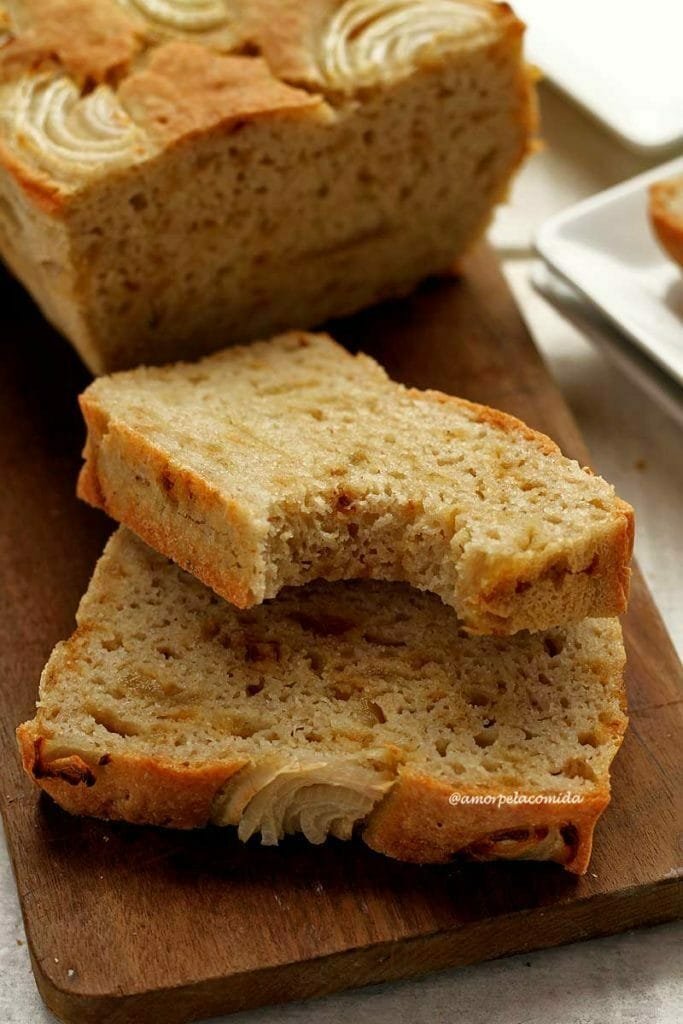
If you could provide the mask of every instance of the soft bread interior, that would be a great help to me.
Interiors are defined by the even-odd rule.
[[[317,584],[284,592],[279,598],[246,612],[237,611],[122,528],[110,541],[79,610],[77,633],[55,649],[43,676],[36,720],[22,727],[22,743],[38,745],[32,769],[37,780],[67,806],[83,792],[89,813],[169,824],[237,824],[243,839],[258,831],[268,843],[299,829],[317,843],[329,833],[346,838],[397,788],[415,786],[420,795],[400,824],[404,834],[431,829],[426,794],[440,793],[448,810],[448,794],[574,794],[578,803],[603,808],[609,796],[609,767],[625,728],[622,677],[624,654],[617,620],[591,620],[562,630],[505,639],[463,637],[452,611],[436,598],[401,585],[370,582]],[[570,806],[557,815],[537,806],[522,811],[521,823],[547,824],[538,842],[504,835],[512,856],[547,845],[549,829],[573,820]],[[477,807],[449,808],[463,843],[485,838],[493,826],[477,829]],[[193,820],[183,816],[196,798],[191,781],[210,769],[215,772],[210,795]],[[166,819],[155,794],[160,770],[174,773],[173,815]],[[436,859],[454,851],[440,847],[435,825],[423,859]],[[123,765],[124,788],[108,784]]]

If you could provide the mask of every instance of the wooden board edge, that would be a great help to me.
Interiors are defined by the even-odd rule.
[[[31,960],[39,991],[47,1007],[65,1024],[136,1024],[149,1020],[163,1020],[165,1024],[178,1024],[265,1006],[325,996],[341,990],[420,977],[433,972],[557,946],[577,941],[577,929],[581,940],[603,937],[638,927],[651,926],[683,918],[683,880],[671,877],[653,885],[637,886],[618,894],[616,914],[614,892],[598,894],[569,908],[564,904],[543,908],[546,930],[540,942],[529,929],[529,942],[519,943],[520,922],[538,911],[531,909],[470,925],[463,932],[464,943],[458,941],[458,929],[401,941],[381,943],[306,961],[203,981],[195,984],[139,993],[112,993],[88,994],[66,984],[62,973],[58,981],[47,965]]]

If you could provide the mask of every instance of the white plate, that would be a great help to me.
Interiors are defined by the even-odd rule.
[[[547,263],[592,301],[613,323],[679,383],[683,385],[683,274],[678,266],[666,257],[653,236],[647,213],[647,188],[650,183],[683,171],[683,158],[679,158],[576,205],[552,218],[543,225],[536,236],[536,247]]]
[[[683,0],[544,0],[513,0],[512,7],[528,25],[527,50],[531,60],[554,82],[606,125],[628,145],[641,151],[651,152],[672,146],[683,139],[683,63],[681,46],[683,38]]]
[[[577,291],[543,262],[539,260],[534,263],[531,272],[531,280],[535,288],[584,335],[630,380],[662,408],[683,428],[683,389],[636,348],[604,318],[602,314]]]

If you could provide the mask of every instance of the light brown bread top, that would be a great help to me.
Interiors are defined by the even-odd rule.
[[[653,228],[660,243],[669,256],[683,268],[683,174],[651,185],[649,193],[649,214]]]
[[[619,625],[615,619],[593,620],[543,634],[524,634],[508,639],[464,637],[452,612],[434,597],[403,585],[360,581],[289,589],[272,602],[241,613],[121,528],[110,541],[79,609],[76,634],[56,648],[43,674],[36,718],[17,730],[26,770],[58,803],[71,812],[183,828],[207,824],[236,825],[243,840],[258,832],[270,844],[297,830],[318,844],[329,834],[348,839],[356,827],[371,848],[409,862],[442,862],[459,852],[478,859],[520,858],[556,860],[577,874],[586,870],[595,822],[609,800],[609,768],[626,726],[622,676],[624,657]]]
[[[472,633],[507,634],[622,612],[626,601],[632,540],[632,511],[603,480],[563,456],[553,442],[505,414],[436,392],[410,390],[390,380],[378,364],[364,355],[353,356],[326,336],[291,332],[267,342],[228,349],[197,363],[140,369],[96,380],[80,398],[89,431],[78,494],[114,517],[237,606],[246,608],[276,595],[282,587],[322,579],[370,578],[405,581],[441,596]]]
[[[420,67],[441,62],[449,52],[473,46],[490,45],[501,38],[501,31],[522,32],[523,27],[506,4],[493,6],[488,0],[284,0],[260,0],[250,5],[248,17],[252,37],[258,40],[263,53],[274,72],[284,80],[333,93],[349,93],[387,83]]]
[[[0,30],[4,43],[0,48],[0,161],[38,205],[51,212],[62,210],[73,196],[95,182],[133,165],[156,159],[165,150],[201,133],[229,132],[255,118],[333,119],[344,116],[346,95],[356,104],[369,87],[385,87],[448,60],[498,45],[518,50],[522,26],[506,6],[479,0],[291,0],[274,4],[268,0],[39,0],[0,0]],[[531,123],[531,98],[520,60],[520,92],[527,90],[528,119]]]

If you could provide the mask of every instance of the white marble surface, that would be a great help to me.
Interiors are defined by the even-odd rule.
[[[637,555],[679,652],[683,652],[683,578],[681,572],[681,505],[683,497],[683,436],[673,421],[602,356],[531,288],[528,278],[533,230],[544,218],[572,202],[634,174],[646,166],[643,160],[626,152],[562,98],[545,87],[542,94],[547,149],[531,161],[518,180],[509,205],[501,211],[492,234],[505,259],[506,271],[534,335],[581,427],[597,467],[637,509]],[[324,1000],[246,1013],[230,1018],[231,1024],[304,1024],[335,1024],[350,1017],[380,1022],[402,1020],[440,1024],[457,1019],[470,1024],[668,1024],[677,1021],[683,999],[681,956],[683,925],[674,924],[444,973],[423,980],[344,993]],[[46,1024],[56,1019],[42,1006],[33,981],[16,896],[4,846],[0,841],[0,1024]]]

